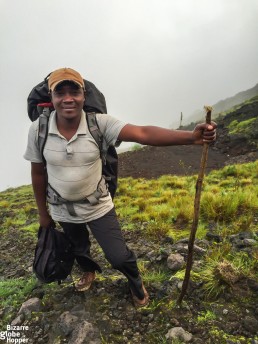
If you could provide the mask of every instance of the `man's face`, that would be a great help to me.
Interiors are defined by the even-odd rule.
[[[84,89],[80,88],[75,84],[71,82],[64,82],[59,85],[56,88],[51,94],[52,100],[53,105],[56,111],[59,118],[62,118],[67,120],[71,120],[81,116],[81,112],[84,104],[85,98]]]

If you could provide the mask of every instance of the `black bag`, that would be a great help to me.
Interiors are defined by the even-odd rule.
[[[40,227],[38,231],[38,241],[36,246],[33,264],[33,270],[39,280],[45,283],[50,283],[56,281],[60,282],[65,279],[71,272],[73,266],[74,260],[74,255],[71,249],[71,245],[64,233],[57,230],[53,227],[45,228]]]
[[[33,88],[30,93],[27,99],[27,107],[28,115],[31,121],[35,121],[39,116],[42,109],[38,108],[38,104],[45,103],[51,103],[51,99],[49,94],[48,83],[49,74],[44,80]],[[118,163],[118,156],[115,147],[109,146],[105,155],[105,161],[102,160],[102,173],[107,179],[108,187],[112,198],[114,197],[117,187]],[[94,84],[84,79],[84,83],[86,92],[86,100],[83,109],[86,113],[94,112],[99,113],[107,113],[107,109],[104,95],[100,92]],[[55,109],[50,108],[50,112]],[[96,143],[99,145],[99,142]]]

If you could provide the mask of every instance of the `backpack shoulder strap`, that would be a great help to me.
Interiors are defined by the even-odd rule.
[[[43,153],[44,147],[47,139],[48,133],[48,127],[50,112],[50,108],[48,107],[44,107],[42,112],[39,117],[39,123],[38,140],[38,144],[40,153],[43,160],[44,165],[46,165],[46,162]]]
[[[103,134],[102,134],[97,122],[96,115],[96,113],[94,112],[87,112],[86,115],[86,119],[88,126],[90,132],[92,136],[96,142],[98,146],[100,151],[100,155],[103,163],[106,164],[106,160],[107,148],[105,143],[104,142]]]

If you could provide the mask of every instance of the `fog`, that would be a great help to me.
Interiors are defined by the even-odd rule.
[[[27,115],[26,102],[29,91],[50,72],[57,68],[68,67],[76,69],[88,80],[92,81],[104,94],[107,102],[108,113],[124,121],[140,125],[149,124],[172,128],[178,128],[181,111],[183,114],[183,124],[187,122],[187,117],[206,104],[211,105],[220,100],[252,87],[258,82],[258,4],[257,0],[101,0],[50,0],[39,1],[35,0],[0,0],[0,29],[1,41],[0,68],[1,90],[1,124],[0,129],[1,139],[0,152],[2,161],[1,166],[0,190],[25,184],[30,184],[30,164],[23,159],[30,121]]]

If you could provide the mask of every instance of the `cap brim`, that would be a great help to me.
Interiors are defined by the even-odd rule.
[[[73,83],[79,87],[80,88],[84,88],[82,87],[84,86],[79,83],[73,80],[65,79],[61,80],[60,80],[55,83],[53,83],[52,87],[51,85],[51,90],[54,91],[58,85],[63,84],[61,83],[68,82]]]

